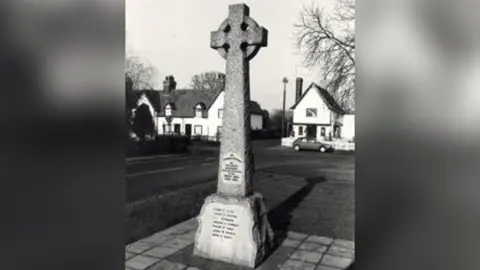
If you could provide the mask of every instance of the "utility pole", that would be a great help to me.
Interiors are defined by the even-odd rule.
[[[282,125],[281,130],[282,134],[282,138],[285,137],[285,111],[286,93],[286,86],[288,82],[288,80],[285,76],[282,81],[284,83],[283,98],[283,102],[282,119]]]

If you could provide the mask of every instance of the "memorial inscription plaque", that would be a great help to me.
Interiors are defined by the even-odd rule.
[[[235,239],[236,235],[236,230],[239,225],[238,222],[238,215],[234,209],[230,207],[230,208],[223,206],[213,208],[213,213],[212,236],[222,240],[231,241]]]
[[[232,184],[240,184],[244,182],[244,163],[239,156],[236,155],[232,153],[231,153],[224,158],[223,159],[221,173],[221,181],[223,181]]]

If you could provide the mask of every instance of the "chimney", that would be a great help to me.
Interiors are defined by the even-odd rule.
[[[176,83],[173,76],[166,76],[165,80],[163,82],[163,90],[167,92],[167,93],[171,93],[171,91],[175,90],[176,86]]]
[[[301,77],[297,77],[296,80],[296,89],[295,102],[297,102],[300,98],[302,94],[303,80]]]

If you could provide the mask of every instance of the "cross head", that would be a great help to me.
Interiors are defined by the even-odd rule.
[[[218,30],[211,33],[211,48],[218,50],[221,56],[226,59],[229,57],[242,57],[247,60],[249,60],[253,58],[261,47],[267,47],[268,30],[260,26],[249,16],[249,8],[244,4],[229,5],[229,16],[220,26]]]

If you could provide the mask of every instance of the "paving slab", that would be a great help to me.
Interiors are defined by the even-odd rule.
[[[165,247],[161,246],[163,247],[155,247],[151,249],[144,253],[144,255],[147,255],[153,257],[163,259],[161,258],[165,258],[173,254],[178,251],[178,249],[170,247]]]
[[[283,242],[280,244],[283,246],[296,248],[303,242],[300,240],[292,239],[288,238],[285,238]]]
[[[350,249],[355,249],[355,245],[353,241],[349,241],[341,239],[335,239],[333,243],[334,245],[347,248]]]
[[[300,250],[312,251],[320,253],[325,253],[323,252],[327,251],[328,246],[323,245],[311,242],[304,242],[297,248]]]
[[[352,259],[348,258],[334,256],[326,254],[325,254],[322,259],[321,261],[321,265],[331,266],[343,269],[347,268],[353,261]]]
[[[159,260],[160,259],[151,257],[140,255],[138,255],[126,261],[126,267],[133,270],[143,270],[150,266],[159,261]]]
[[[332,238],[319,236],[314,235],[310,235],[305,241],[307,242],[311,242],[324,245],[328,245],[327,246],[333,243],[334,240]]]
[[[292,259],[298,260],[306,262],[315,264],[319,262],[320,262],[321,259],[323,254],[318,252],[309,251],[301,250],[295,250],[290,257]]]
[[[287,237],[293,239],[302,241],[306,239],[309,236],[306,234],[294,232],[289,231],[287,234]]]
[[[328,266],[322,265],[320,265],[316,267],[315,270],[339,270],[339,268]]]
[[[186,265],[179,263],[171,262],[167,260],[163,260],[153,264],[150,268],[149,266],[148,270],[184,270],[188,267]]]
[[[126,250],[131,253],[138,254],[140,254],[149,249],[153,247],[153,245],[139,241],[136,242],[131,244],[126,247]]]
[[[333,245],[329,247],[327,251],[327,254],[335,256],[342,257],[353,258],[354,256],[354,250],[338,246]]]
[[[279,269],[284,270],[314,270],[315,268],[315,264],[313,264],[301,261],[295,260],[290,260],[287,260],[285,264]]]

